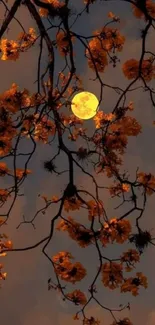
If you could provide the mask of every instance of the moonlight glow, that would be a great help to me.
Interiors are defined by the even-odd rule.
[[[74,115],[81,119],[89,119],[93,118],[96,114],[98,110],[98,106],[99,102],[96,96],[93,94],[89,92],[84,91],[77,94],[76,94],[72,100],[71,108]]]

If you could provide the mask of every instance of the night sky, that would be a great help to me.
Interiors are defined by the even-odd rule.
[[[56,292],[47,290],[47,279],[53,275],[50,263],[41,252],[41,246],[34,250],[25,252],[10,252],[3,260],[8,275],[0,292],[0,323],[7,325],[48,325],[77,324],[72,319],[72,315],[78,310],[68,302],[63,302]],[[60,177],[51,176],[42,169],[44,160],[52,158],[57,148],[56,143],[49,147],[39,144],[36,152],[29,166],[33,173],[26,179],[23,190],[25,196],[17,200],[9,221],[4,230],[13,242],[15,248],[32,245],[49,233],[50,220],[58,212],[55,205],[47,211],[46,215],[39,215],[35,222],[36,230],[29,224],[16,229],[22,218],[23,213],[29,221],[43,203],[38,194],[50,195],[60,195],[68,181],[66,173]],[[116,1],[98,3],[91,6],[89,15],[84,14],[73,27],[73,31],[86,36],[91,35],[93,31],[102,27],[108,20],[107,15],[110,10],[121,18],[120,29],[121,33],[126,37],[126,41],[123,52],[118,55],[121,61],[116,68],[108,67],[102,77],[105,83],[125,88],[128,83],[125,79],[121,70],[121,64],[131,58],[139,58],[141,51],[140,29],[143,27],[143,23],[132,16],[131,8],[129,4]],[[138,90],[127,95],[127,102],[134,101],[135,110],[132,115],[142,124],[143,132],[137,137],[130,138],[128,148],[124,158],[124,169],[128,169],[131,175],[135,175],[137,167],[142,171],[155,173],[155,151],[154,146],[155,130],[152,123],[155,118],[155,113],[148,94]],[[135,271],[141,271],[148,277],[149,285],[147,290],[141,288],[139,297],[134,297],[130,294],[120,294],[118,290],[111,292],[98,283],[99,287],[98,297],[106,306],[114,308],[129,301],[131,305],[131,311],[126,310],[123,314],[131,319],[134,325],[155,325],[155,248],[150,247],[143,256]],[[0,61],[0,71],[1,75],[0,92],[10,88],[13,82],[17,83],[22,91],[24,87],[33,92],[36,91],[37,65],[38,51],[39,47],[37,46],[26,53],[20,55],[20,59],[16,62]],[[62,250],[68,250],[88,269],[88,278],[75,285],[86,293],[89,284],[93,278],[96,271],[97,259],[94,248],[90,247],[84,250],[68,238],[67,234],[57,232],[48,247],[48,252],[51,256]],[[89,80],[95,78],[95,74],[90,70],[84,57],[84,49],[77,41],[75,46],[77,74],[82,78],[85,90],[93,92],[96,96],[100,96],[99,82]],[[154,195],[148,199],[148,204],[141,225],[155,234]],[[113,90],[105,88],[103,92],[103,99],[99,108],[106,113],[112,111],[118,97]],[[88,307],[88,314],[98,317],[103,325],[108,325],[112,321],[111,317],[97,306],[93,304]],[[100,194],[110,218],[121,215],[123,210],[114,210],[117,202],[112,203],[106,191]],[[21,8],[17,16],[27,31],[29,27],[36,27],[26,9]],[[76,176],[76,184],[91,190],[92,184],[89,178],[77,171]],[[16,39],[16,35],[20,32],[18,24],[14,21],[10,25],[9,36],[4,35],[10,39]],[[116,244],[107,249],[109,256],[117,256],[124,246],[119,249]],[[71,6],[76,8],[77,12],[83,8],[82,0],[70,1]],[[153,35],[149,33],[147,47],[154,52],[155,48]],[[58,160],[58,170],[67,169],[67,158]],[[59,56],[56,61],[55,74],[59,72],[64,64]],[[77,220],[82,222],[85,217],[82,212],[77,211],[75,215]],[[108,184],[108,180],[104,177],[98,176],[97,181],[101,184]],[[83,125],[91,131],[95,127],[91,120]],[[47,55],[44,51],[42,63],[43,69],[47,61]],[[27,141],[24,145],[24,150],[29,151],[29,145]],[[0,18],[3,19],[3,8],[1,4],[0,9]],[[1,187],[5,186],[5,181],[0,179]],[[22,168],[23,161],[19,161],[19,168]],[[134,221],[134,215],[129,217]],[[73,286],[68,285],[69,290]],[[129,207],[125,206],[126,212]],[[8,4],[13,3],[9,0]]]

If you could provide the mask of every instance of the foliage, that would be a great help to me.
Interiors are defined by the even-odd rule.
[[[141,82],[141,88],[149,93],[151,104],[155,107],[154,96],[155,91],[148,85],[155,77],[155,54],[147,50],[146,42],[149,31],[155,29],[155,3],[151,0],[124,0],[131,4],[133,15],[138,19],[143,20],[145,26],[141,34],[141,55],[139,59],[131,58],[122,64],[122,73],[130,82],[125,89],[108,85],[103,82],[100,73],[104,73],[112,63],[113,68],[120,64],[119,53],[123,50],[126,40],[118,29],[111,26],[120,23],[120,18],[110,11],[107,17],[108,21],[101,29],[94,31],[91,37],[83,36],[73,31],[69,23],[71,17],[73,13],[68,0],[61,1],[57,0],[14,0],[9,10],[7,4],[2,0],[6,13],[0,29],[0,53],[2,61],[17,61],[23,53],[30,50],[39,41],[39,53],[37,77],[37,92],[31,94],[29,89],[20,90],[19,86],[13,83],[9,89],[0,94],[0,177],[5,178],[12,182],[12,186],[0,189],[0,207],[10,206],[5,214],[1,214],[0,223],[1,229],[8,222],[16,200],[21,196],[21,188],[27,177],[31,180],[35,172],[29,169],[29,163],[39,144],[51,146],[54,141],[58,141],[57,154],[44,163],[45,170],[60,177],[65,171],[57,172],[56,161],[62,151],[68,159],[68,183],[61,197],[55,195],[51,198],[43,194],[39,197],[45,204],[42,209],[38,210],[32,220],[28,221],[24,218],[18,227],[23,223],[31,223],[34,227],[34,222],[39,213],[44,213],[54,204],[58,207],[57,214],[51,218],[51,227],[47,236],[31,246],[23,248],[14,248],[12,243],[5,233],[0,233],[0,255],[2,259],[9,252],[16,252],[31,250],[43,244],[42,252],[49,260],[54,271],[56,282],[51,279],[48,280],[48,289],[54,289],[60,291],[63,299],[81,307],[73,317],[76,321],[81,317],[84,325],[97,325],[101,322],[92,316],[88,318],[85,313],[89,303],[93,301],[105,310],[109,311],[112,317],[112,325],[133,325],[127,317],[117,319],[115,312],[129,308],[129,304],[115,310],[102,304],[97,298],[97,280],[101,280],[103,286],[112,290],[119,289],[121,293],[130,292],[133,296],[137,296],[141,287],[147,288],[147,277],[141,272],[135,272],[136,265],[140,260],[141,256],[149,244],[154,245],[153,235],[147,230],[141,228],[140,221],[144,213],[148,198],[155,190],[155,176],[138,170],[133,181],[126,172],[122,174],[123,158],[126,151],[129,137],[137,137],[142,131],[142,127],[133,115],[135,104],[131,101],[126,104],[126,93],[135,91],[134,84]],[[100,103],[102,99],[102,87],[109,87],[119,94],[119,99],[110,114],[99,110],[94,118],[95,133],[88,137],[84,122],[73,115],[69,111],[72,97],[76,92],[84,89],[81,78],[76,72],[74,45],[77,41],[84,47],[85,55],[89,68],[93,70],[101,86]],[[87,277],[88,270],[67,251],[61,251],[52,256],[47,255],[47,248],[53,237],[54,231],[64,232],[83,249],[89,246],[95,247],[98,258],[97,272],[88,290],[87,295],[78,288],[70,292],[66,292],[62,282],[74,284],[79,282]],[[109,217],[99,193],[103,189],[108,191],[112,199],[116,197],[123,199],[121,205],[127,202],[132,207],[121,216]],[[80,190],[75,183],[75,167],[92,179],[95,189],[95,197],[89,189]],[[33,19],[36,27],[31,27],[26,32],[19,21],[14,17],[20,6],[25,6]],[[106,246],[117,244],[121,245],[129,243],[130,248],[115,259],[106,256]],[[10,23],[14,18],[22,30],[15,40],[9,40],[5,34]],[[87,210],[87,227],[76,220],[71,216],[64,218],[64,211],[70,214],[74,211],[79,213]],[[56,83],[54,77],[55,57],[59,53],[66,66],[59,74]],[[85,11],[88,15],[91,6],[95,6],[97,0],[84,0],[84,8],[76,17],[72,27]],[[41,75],[41,57],[44,44],[48,53],[48,63],[45,71]],[[109,187],[98,186],[95,175],[105,176],[112,181]],[[32,149],[30,153],[19,153],[19,145],[25,139]],[[85,147],[80,145],[76,150],[69,149],[69,143],[78,142],[79,138],[85,141]],[[27,159],[22,169],[19,165],[19,155],[25,155]],[[94,173],[89,173],[84,166],[85,161],[94,168]],[[7,277],[0,263],[0,281]],[[137,216],[132,226],[130,217],[136,210]],[[51,39],[49,30],[55,30],[55,40]],[[60,23],[54,25],[54,18]],[[142,204],[137,201],[140,195]],[[64,141],[67,134],[68,142]],[[47,20],[50,26],[46,28]],[[133,272],[131,276],[127,274]]]

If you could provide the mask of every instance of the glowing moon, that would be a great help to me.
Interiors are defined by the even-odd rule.
[[[85,119],[85,120],[93,118],[96,114],[98,110],[99,101],[95,95],[89,92],[84,91],[77,94],[76,94],[72,100],[71,107],[72,111],[74,114],[76,116],[81,119]]]

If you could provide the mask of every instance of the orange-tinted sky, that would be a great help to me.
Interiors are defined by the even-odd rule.
[[[54,292],[47,290],[47,280],[51,275],[51,266],[42,254],[40,248],[32,251],[20,253],[10,253],[4,260],[5,268],[9,275],[0,292],[0,314],[1,324],[10,325],[33,325],[76,324],[71,318],[75,308],[61,300],[59,296]],[[34,243],[48,234],[51,216],[57,212],[56,207],[52,208],[46,215],[40,215],[36,222],[36,231],[29,225],[22,225],[17,231],[16,227],[24,214],[29,218],[34,215],[39,203],[37,193],[53,195],[60,193],[67,181],[66,175],[60,179],[51,177],[43,171],[42,164],[45,158],[49,159],[55,150],[54,146],[49,149],[40,145],[34,157],[30,166],[34,174],[27,179],[24,188],[25,197],[16,203],[9,222],[5,230],[13,241],[15,247],[23,247]],[[112,11],[121,18],[121,32],[125,35],[127,40],[123,51],[120,55],[121,63],[130,58],[138,58],[141,48],[141,41],[139,37],[139,30],[142,26],[141,22],[137,21],[132,17],[130,5],[119,2],[115,5],[113,1],[109,4],[105,2],[97,4],[91,7],[90,14],[80,19],[73,29],[80,34],[90,35],[93,30],[103,26],[107,19],[107,12]],[[127,97],[135,102],[135,109],[134,116],[142,123],[144,131],[138,138],[131,138],[125,160],[124,169],[128,168],[131,174],[135,172],[138,165],[141,170],[155,172],[154,162],[155,158],[154,142],[155,130],[152,126],[152,122],[155,118],[155,113],[152,108],[147,94],[138,91]],[[141,290],[139,296],[134,298],[129,295],[121,295],[116,291],[112,293],[105,289],[99,290],[99,296],[106,306],[115,307],[124,302],[131,301],[131,311],[126,313],[133,321],[135,325],[155,325],[155,302],[154,298],[155,286],[154,273],[155,275],[154,248],[149,248],[137,269],[143,271],[149,278],[149,289]],[[35,48],[29,52],[23,54],[17,62],[0,61],[1,80],[0,87],[1,92],[9,88],[14,81],[22,88],[26,87],[32,91],[35,89],[38,49]],[[56,234],[49,246],[49,251],[51,255],[63,249],[70,250],[76,258],[84,264],[89,271],[89,280],[91,280],[96,269],[94,265],[95,253],[91,247],[83,251],[64,234]],[[99,97],[99,86],[97,82],[90,81],[94,76],[88,67],[81,48],[78,43],[75,48],[77,69],[82,77],[86,91],[92,91]],[[105,83],[122,86],[128,83],[123,77],[120,64],[115,70],[111,67],[107,69],[103,77]],[[103,100],[100,106],[100,110],[111,111],[116,100],[114,93],[106,89],[103,93]],[[146,210],[144,224],[149,230],[155,227],[154,212],[154,198],[152,197]],[[106,325],[110,324],[111,318],[96,306],[92,305],[89,311],[95,315]],[[21,9],[17,16],[26,29],[31,26],[36,27],[25,9]],[[76,177],[78,186],[84,186],[91,189],[92,184],[87,178],[78,173]],[[103,192],[102,199],[111,217],[116,213],[110,203],[107,194]],[[15,21],[10,26],[10,31],[7,37],[14,40],[20,29]],[[63,159],[59,162],[59,168],[65,169],[67,165]],[[84,281],[79,285],[86,292],[88,281]],[[109,248],[109,254],[117,254],[117,247]],[[150,49],[153,42],[153,37],[150,33],[148,45]],[[78,0],[77,10],[82,7],[82,0]],[[61,63],[58,59],[56,70],[60,71]],[[90,131],[92,126],[91,122],[85,122]],[[1,4],[0,9],[0,18],[4,17]],[[76,217],[81,220],[85,217],[81,214]],[[99,178],[99,182],[106,182],[105,178]],[[75,3],[70,1],[72,5]]]

